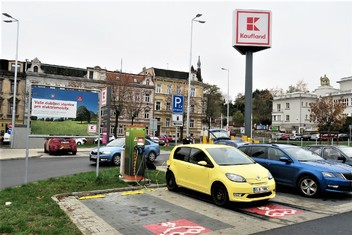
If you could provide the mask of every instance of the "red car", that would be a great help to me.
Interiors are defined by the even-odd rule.
[[[169,141],[167,142],[172,142],[173,141],[172,136],[166,136],[166,137],[165,139],[165,134],[164,136],[160,136],[159,139],[164,141],[166,142]]]
[[[289,140],[290,136],[289,134],[284,134],[282,135],[281,135],[279,139],[282,140]]]
[[[58,153],[63,152],[67,153],[71,151],[72,155],[76,155],[77,151],[77,144],[74,138],[50,138],[46,140],[44,144],[44,151],[45,153],[49,153],[50,155]]]

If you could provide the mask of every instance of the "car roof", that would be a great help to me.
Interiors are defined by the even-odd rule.
[[[291,147],[299,148],[300,146],[285,144],[256,144],[252,143],[251,145],[251,143],[247,144],[247,143],[245,144],[240,146],[240,147],[251,146],[259,146],[270,147],[270,146],[282,148],[293,148]]]
[[[188,147],[203,148],[234,148],[231,146],[225,145],[209,144],[185,144],[183,145],[179,145],[176,147]]]

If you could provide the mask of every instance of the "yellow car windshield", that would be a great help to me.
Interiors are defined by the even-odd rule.
[[[207,151],[218,165],[235,165],[252,164],[255,162],[239,150],[235,148],[208,148]]]

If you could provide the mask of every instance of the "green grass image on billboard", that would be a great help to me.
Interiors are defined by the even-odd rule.
[[[96,135],[96,133],[88,133],[88,123],[83,121],[84,122],[71,120],[59,121],[52,121],[36,120],[32,120],[31,123],[31,133],[34,134],[39,134],[60,135],[78,135],[82,136],[91,135]],[[92,122],[89,124],[97,124],[93,122]]]

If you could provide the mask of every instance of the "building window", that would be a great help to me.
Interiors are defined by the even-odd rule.
[[[171,110],[171,106],[170,102],[167,102],[166,105],[166,110],[169,111]]]
[[[10,103],[8,107],[8,114],[11,114],[12,115],[13,106],[13,102],[8,102]]]
[[[93,79],[93,76],[94,72],[93,71],[89,71],[89,79]]]
[[[150,101],[150,94],[145,94],[145,102],[149,103]]]
[[[277,111],[280,112],[281,110],[281,104],[277,104]]]
[[[170,118],[166,118],[166,127],[169,127],[170,125]]]
[[[160,101],[156,101],[155,110],[157,110],[157,111],[161,110],[161,102]]]
[[[193,103],[190,107],[190,112],[193,113],[195,112],[195,105]]]
[[[182,87],[178,86],[176,88],[176,94],[181,94],[181,88]]]
[[[154,118],[156,119],[159,124],[160,122],[160,118]]]
[[[194,128],[194,120],[192,119],[190,119],[190,128]]]
[[[146,85],[148,85],[149,87],[150,81],[148,78],[146,81]]]
[[[305,120],[308,120],[308,115],[305,115]]]
[[[156,89],[156,93],[161,93],[162,92],[162,88],[161,84],[157,84]]]
[[[172,85],[167,85],[167,94],[171,94],[172,92]]]
[[[33,71],[37,73],[38,71],[38,66],[34,66]]]
[[[191,97],[195,97],[195,87],[191,87]]]
[[[142,92],[138,91],[136,93],[136,101],[138,101],[139,103],[140,99],[141,93]]]
[[[11,93],[14,93],[14,82],[11,82]],[[17,92],[16,91],[16,93],[17,93]]]
[[[286,103],[286,109],[290,109],[290,103]]]
[[[15,72],[16,64],[17,63],[11,63],[11,71],[14,72]],[[17,70],[19,73],[20,68],[20,64],[17,64]]]
[[[144,117],[145,119],[149,119],[149,110],[145,110]]]
[[[288,115],[286,115],[286,117],[285,121],[290,121],[290,116]]]

